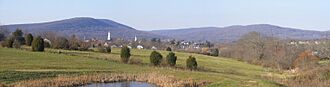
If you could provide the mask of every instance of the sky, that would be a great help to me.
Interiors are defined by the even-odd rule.
[[[43,22],[66,19],[76,17],[90,17],[104,19],[109,19],[135,28],[139,30],[147,30],[172,29],[196,27],[222,27],[234,25],[266,24],[310,30],[317,30],[321,31],[330,30],[330,0],[0,0],[0,23],[1,25]]]

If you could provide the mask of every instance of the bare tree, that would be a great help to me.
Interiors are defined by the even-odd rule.
[[[36,37],[37,36],[40,36],[51,41],[52,42],[54,42],[59,35],[60,34],[55,33],[57,32],[52,32],[48,31],[50,32],[41,32],[37,33]]]
[[[255,62],[258,61],[262,60],[265,56],[264,52],[265,48],[265,43],[266,45],[265,40],[267,38],[262,37],[260,33],[256,32],[251,32],[243,36],[242,37],[238,42],[238,46],[239,44],[245,52],[245,53],[242,54],[251,61]]]

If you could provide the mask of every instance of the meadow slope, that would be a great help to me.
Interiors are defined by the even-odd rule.
[[[120,62],[120,49],[114,48],[110,54],[84,51],[76,51],[52,49],[46,49],[46,52],[33,52],[26,50],[4,48],[0,48],[0,82],[7,85],[13,85],[22,81],[57,77],[61,75],[72,76],[79,76],[87,74],[98,74],[96,73],[109,74],[143,74],[156,73],[164,75],[168,75],[180,80],[190,80],[198,82],[207,82],[207,86],[214,87],[253,87],[277,87],[281,85],[270,80],[265,79],[264,76],[280,77],[280,74],[270,69],[264,68],[260,66],[250,64],[234,60],[227,58],[206,56],[206,55],[195,54],[189,53],[175,52],[178,57],[176,68],[162,67],[154,67],[149,64],[149,55],[152,50],[145,50],[131,49],[132,54],[131,58],[142,60],[142,64],[124,64]],[[198,66],[201,70],[197,71],[193,71],[185,70],[185,60],[191,55],[197,58]],[[160,51],[164,58],[169,53],[165,51]],[[30,47],[23,47],[28,49]]]

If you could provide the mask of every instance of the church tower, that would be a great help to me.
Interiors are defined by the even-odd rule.
[[[110,41],[111,39],[111,33],[109,31],[108,34],[107,40]]]
[[[135,35],[134,40],[136,42],[138,40],[136,36]]]

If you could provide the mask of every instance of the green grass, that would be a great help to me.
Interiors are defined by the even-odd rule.
[[[281,86],[276,83],[262,78],[261,75],[270,73],[277,74],[276,72],[272,72],[272,70],[264,68],[260,66],[253,65],[238,61],[227,58],[213,57],[204,55],[188,53],[175,52],[178,57],[177,64],[178,68],[185,68],[185,60],[191,55],[197,57],[198,67],[206,70],[202,71],[190,71],[186,70],[163,67],[154,67],[149,65],[149,56],[152,50],[143,50],[133,49],[131,50],[132,58],[139,58],[144,61],[142,65],[136,65],[124,64],[116,61],[120,60],[119,52],[120,54],[120,49],[112,49],[112,54],[80,51],[59,50],[55,49],[46,49],[46,52],[33,52],[14,49],[0,48],[0,76],[0,82],[10,83],[32,78],[38,79],[39,78],[49,77],[53,77],[60,74],[70,75],[73,73],[77,73],[99,71],[111,73],[144,73],[155,72],[167,75],[172,75],[179,79],[190,79],[208,81],[214,82],[208,86],[218,87],[219,86],[223,87],[244,86],[256,87],[257,86],[268,87],[272,87]],[[158,51],[165,57],[169,52],[164,51]],[[49,72],[45,75],[37,76],[44,72]],[[53,53],[59,51],[63,52],[63,54]],[[50,73],[50,71],[57,71],[57,73]],[[10,76],[9,80],[6,76]],[[11,72],[15,72],[14,74]]]
[[[330,60],[322,60],[318,62],[319,64],[324,65],[330,65]]]

